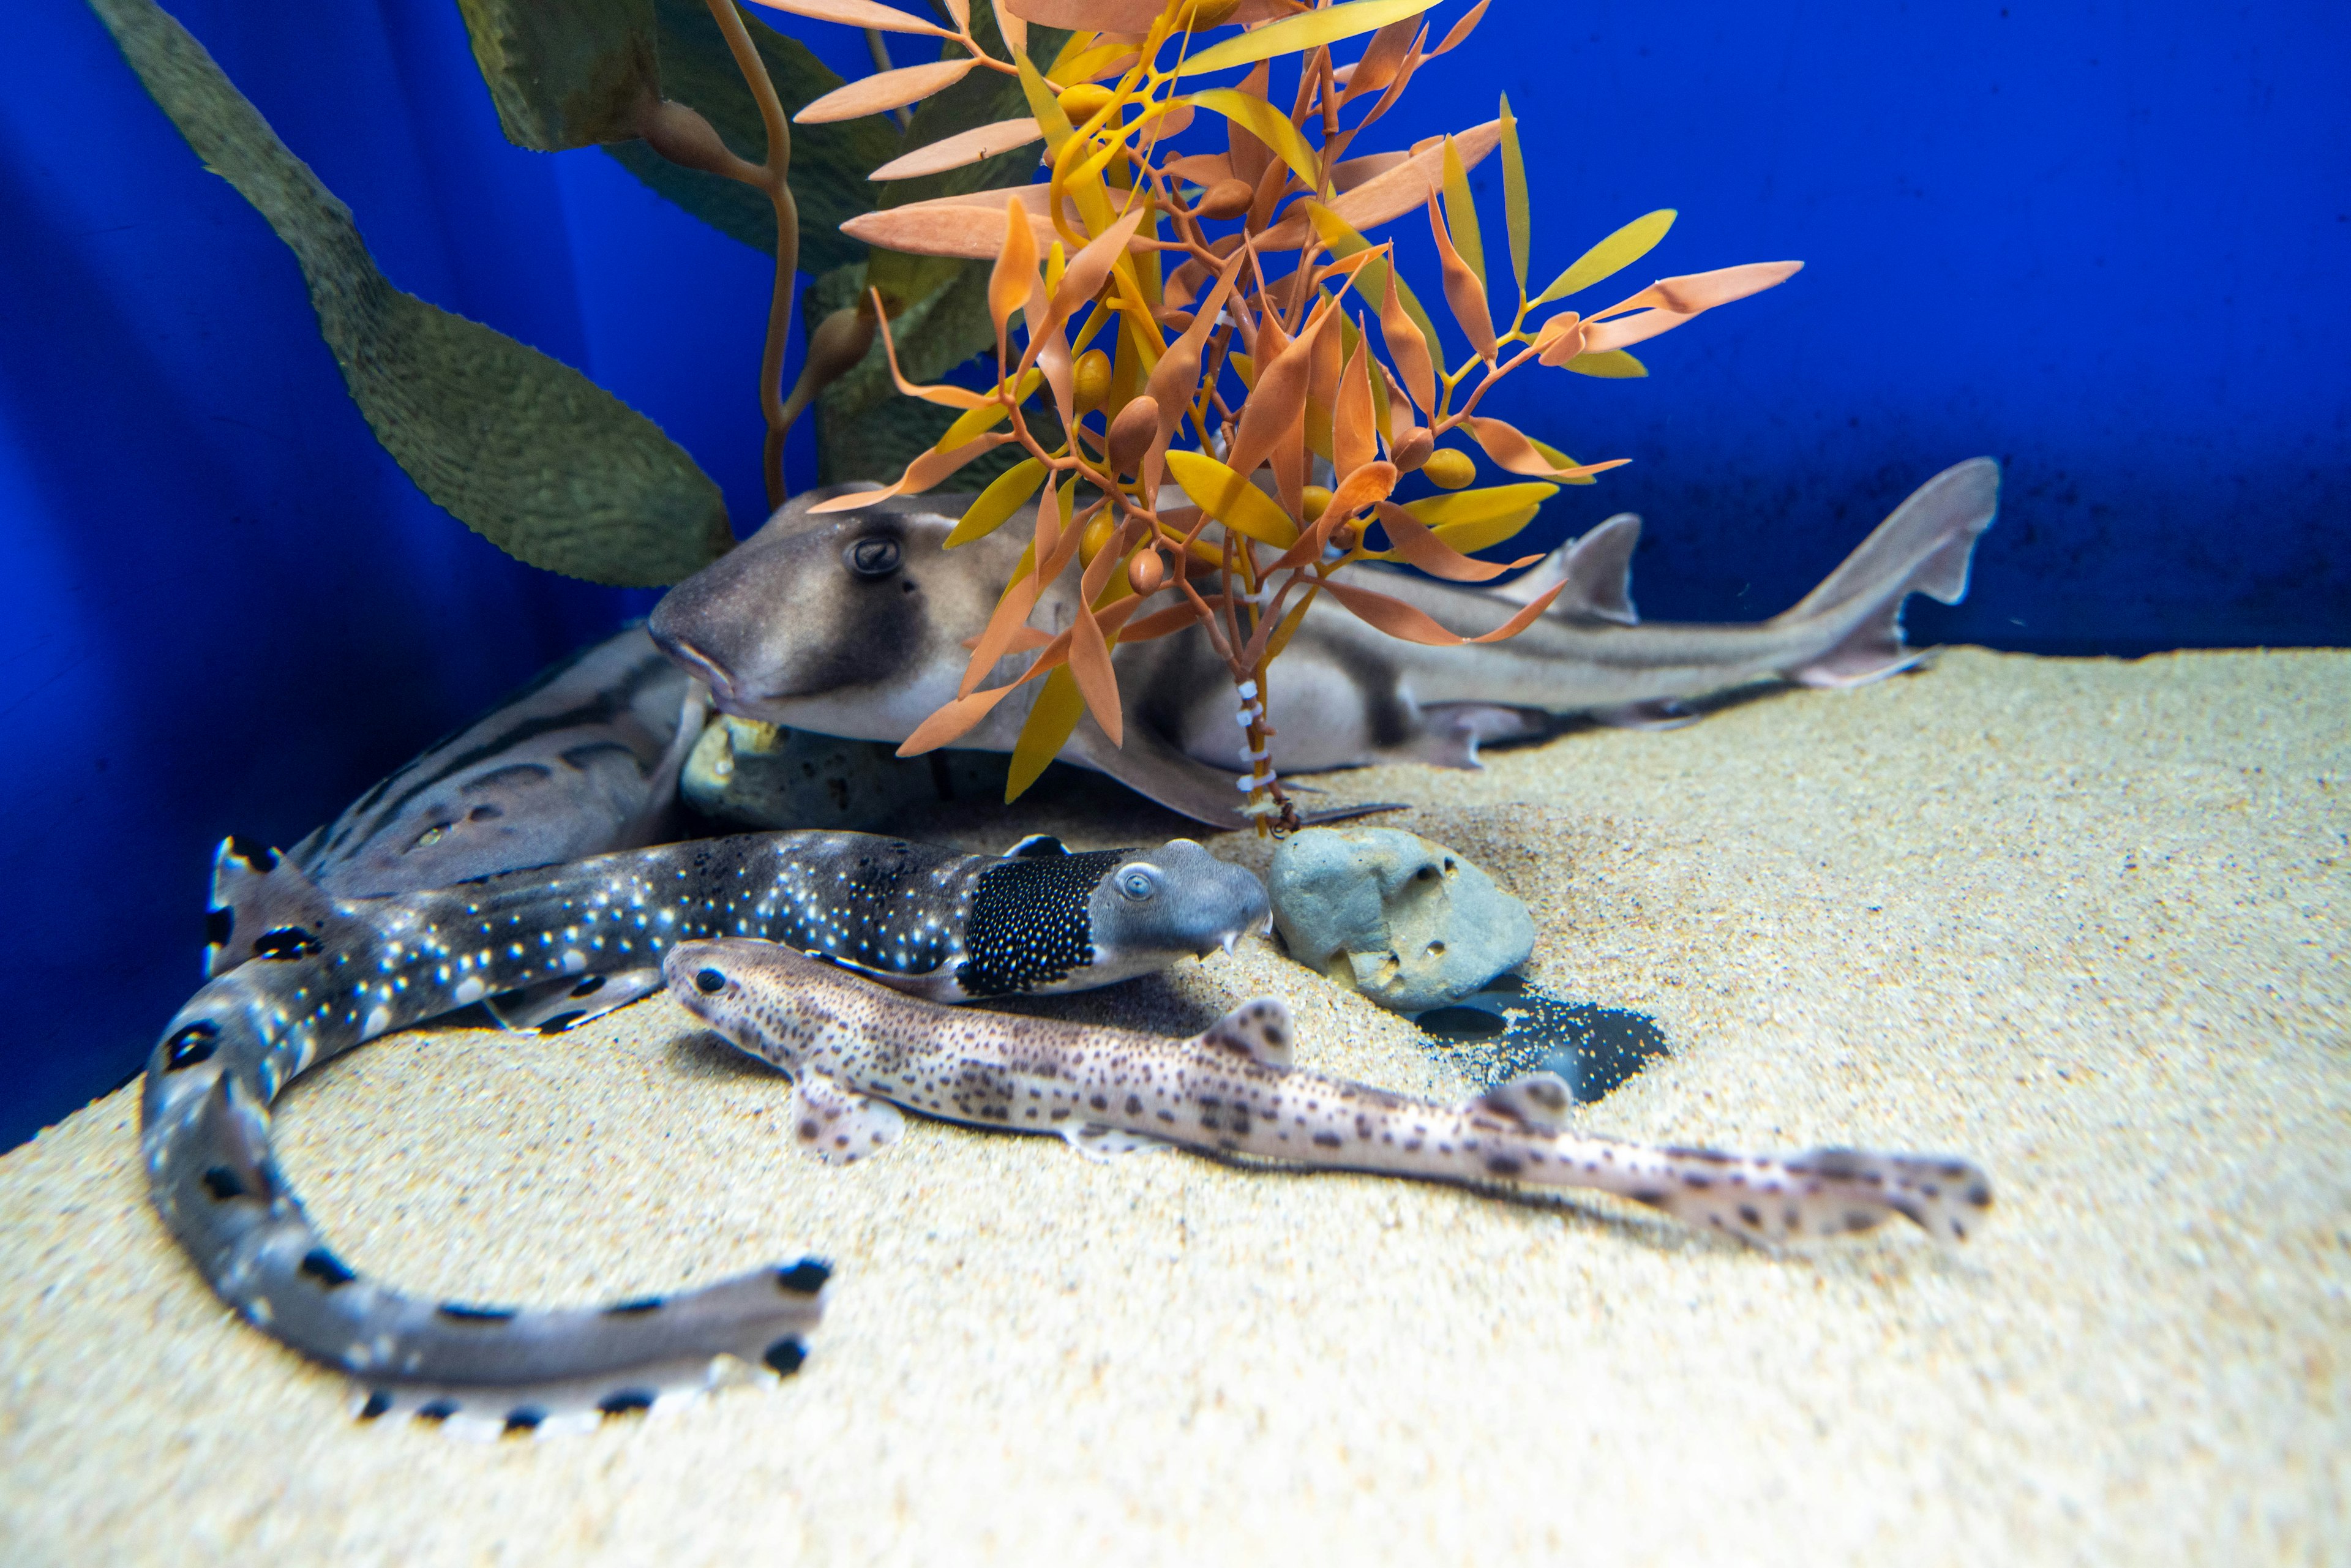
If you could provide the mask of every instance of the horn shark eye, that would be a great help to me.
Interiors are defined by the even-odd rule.
[[[1145,902],[1155,897],[1158,890],[1158,876],[1149,867],[1129,866],[1117,874],[1117,886],[1122,895],[1133,902]]]
[[[718,969],[705,967],[697,972],[695,977],[695,983],[698,990],[705,995],[714,994],[723,989],[726,983],[726,977]]]
[[[888,538],[871,537],[856,540],[847,550],[847,561],[852,571],[862,577],[878,578],[888,576],[898,569],[902,557],[901,547],[897,540]]]

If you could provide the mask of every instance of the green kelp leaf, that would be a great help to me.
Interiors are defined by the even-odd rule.
[[[839,233],[841,224],[873,206],[867,173],[903,151],[896,122],[885,115],[856,120],[791,127],[792,152],[789,181],[799,211],[799,267],[810,275],[864,259],[865,246]],[[665,97],[698,110],[735,153],[755,163],[765,157],[765,133],[757,105],[703,0],[652,0],[658,37],[661,89]],[[603,150],[659,194],[729,235],[772,256],[776,240],[773,210],[763,193],[726,178],[671,163],[638,140],[613,141]],[[801,44],[747,13],[743,19],[765,62],[787,117],[843,82]]]
[[[540,0],[458,0],[475,58],[508,139],[518,146],[542,152],[567,150],[632,137],[636,106],[660,85],[653,0],[571,0],[552,6]]]
[[[355,400],[380,441],[431,499],[508,553],[533,565],[611,585],[655,586],[676,581],[716,559],[732,541],[719,488],[652,423],[569,368],[487,328],[450,314],[393,287],[375,267],[348,210],[280,141],[187,31],[149,0],[89,0],[141,79],[205,163],[247,198],[298,257],[325,337]]]

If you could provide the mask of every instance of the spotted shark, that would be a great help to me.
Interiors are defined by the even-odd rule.
[[[1641,521],[1623,514],[1564,546],[1516,582],[1486,591],[1398,572],[1381,572],[1379,586],[1460,633],[1483,634],[1555,586],[1561,594],[1530,628],[1500,644],[1439,648],[1396,641],[1318,599],[1270,680],[1269,715],[1283,771],[1306,773],[1400,759],[1474,768],[1481,743],[1547,735],[1560,714],[1586,714],[1624,725],[1683,723],[1693,699],[1772,677],[1816,687],[1855,686],[1914,666],[1923,655],[1904,643],[1900,614],[1913,592],[1956,603],[1965,593],[1973,546],[1998,511],[1999,465],[1980,457],[1946,470],[1916,491],[1813,591],[1782,614],[1755,624],[1642,622],[1633,607],[1628,571]],[[949,552],[943,547],[968,497],[909,497],[848,512],[811,513],[836,487],[791,500],[750,539],[667,593],[647,623],[655,643],[705,684],[723,714],[836,736],[897,742],[957,693],[968,653],[1013,573],[1028,528],[1011,526]],[[1121,747],[1083,718],[1061,754],[1204,823],[1243,826],[1235,783],[1245,764],[1231,680],[1197,632],[1114,651],[1129,714]],[[1000,704],[959,746],[1008,752],[1033,703],[1034,685]],[[1066,579],[1041,600],[1031,622],[1051,633],[1070,624],[1074,584]],[[991,685],[1020,673],[1017,654],[992,675]]]
[[[1759,1243],[1863,1232],[1898,1214],[1943,1244],[1966,1240],[1992,1205],[1991,1184],[1977,1166],[1959,1158],[1827,1148],[1783,1157],[1635,1144],[1588,1134],[1569,1125],[1572,1089],[1548,1071],[1523,1075],[1459,1104],[1443,1105],[1297,1068],[1290,1014],[1276,998],[1249,1001],[1196,1037],[1176,1040],[1047,1018],[948,1011],[904,996],[777,943],[726,938],[678,943],[663,961],[672,995],[730,1042],[792,1075],[789,1134],[804,1150],[833,1164],[862,1158],[899,1139],[905,1109],[968,1126],[1060,1135],[1080,1151],[1102,1157],[1165,1146],[1279,1162],[1292,1168],[1346,1170],[1458,1184],[1598,1189],[1651,1207],[1686,1224]]]
[[[1219,949],[1266,923],[1268,897],[1255,876],[1181,839],[1153,849],[1071,852],[1049,838],[1024,840],[1008,856],[977,855],[861,833],[747,834],[628,852],[374,900],[288,892],[301,870],[280,857],[227,909],[223,945],[240,956],[175,1014],[150,1057],[141,1096],[141,1148],[153,1207],[214,1292],[246,1320],[290,1348],[360,1380],[363,1416],[399,1411],[490,1433],[576,1425],[703,1389],[722,1354],[790,1373],[821,1310],[827,1266],[800,1259],[678,1295],[571,1311],[516,1310],[419,1300],[355,1273],[325,1244],[270,1153],[271,1104],[298,1075],[359,1045],[494,995],[557,983],[589,1008],[611,975],[658,964],[677,943],[725,935],[786,941],[932,1004],[1097,987]]]

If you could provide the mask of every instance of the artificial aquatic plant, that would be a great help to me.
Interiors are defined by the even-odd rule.
[[[1009,62],[985,56],[971,41],[971,0],[943,0],[952,30],[872,0],[758,0],[802,16],[946,39],[942,59],[851,83],[800,118],[893,110],[976,69],[1018,73],[1029,112],[923,147],[873,172],[878,182],[938,172],[1041,140],[1047,179],[905,204],[850,220],[844,232],[897,253],[993,260],[987,299],[996,335],[996,381],[985,390],[914,383],[901,374],[884,319],[884,344],[899,390],[959,414],[893,485],[820,502],[815,511],[847,509],[935,486],[993,449],[1016,443],[1025,455],[977,496],[947,541],[951,549],[1002,528],[1042,491],[1030,543],[970,658],[957,695],[916,729],[902,755],[952,744],[1018,688],[1042,681],[1013,754],[1010,796],[1040,774],[1087,712],[1117,745],[1124,717],[1111,649],[1201,627],[1235,682],[1251,771],[1238,782],[1260,827],[1297,820],[1279,783],[1265,716],[1271,665],[1320,596],[1393,636],[1437,646],[1512,637],[1548,608],[1557,587],[1482,637],[1458,636],[1407,603],[1340,574],[1361,562],[1406,563],[1447,580],[1477,583],[1532,562],[1471,559],[1517,535],[1560,483],[1585,483],[1625,459],[1583,464],[1478,408],[1490,387],[1531,361],[1605,378],[1646,375],[1627,348],[1792,275],[1801,262],[1762,263],[1659,280],[1593,314],[1541,311],[1634,264],[1663,237],[1675,214],[1653,212],[1599,241],[1540,292],[1529,293],[1531,212],[1523,159],[1506,99],[1496,120],[1399,151],[1350,157],[1354,139],[1389,111],[1422,65],[1459,45],[1488,9],[1480,0],[1430,49],[1425,0],[996,0]],[[1423,208],[1442,265],[1442,297],[1467,347],[1452,350],[1372,230]],[[1467,171],[1498,148],[1502,154],[1509,261],[1518,305],[1500,324]],[[1054,636],[1027,624],[1044,591],[1072,570],[1080,574],[1074,624]],[[1225,151],[1176,152],[1171,141],[1205,111],[1225,121]],[[1025,47],[1029,23],[1075,29],[1041,67]],[[1399,506],[1389,497],[1415,469],[1449,493]],[[1273,63],[1296,62],[1289,110],[1271,99]],[[1459,438],[1519,481],[1473,488],[1479,465]],[[1356,59],[1339,63],[1332,46],[1369,35]],[[1000,662],[1026,654],[1016,677],[989,686]],[[1246,68],[1231,86],[1200,80]]]

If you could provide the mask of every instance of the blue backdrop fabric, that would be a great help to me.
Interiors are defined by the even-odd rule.
[[[1522,371],[1487,407],[1578,455],[1635,461],[1551,505],[1531,542],[1548,545],[1623,508],[1646,517],[1635,594],[1653,618],[1761,618],[1791,603],[1913,485],[1956,459],[1990,452],[2008,465],[2006,505],[1962,608],[1914,607],[1924,636],[2062,653],[2346,641],[2351,154],[2342,87],[2351,11],[2334,5],[1642,4],[1499,0],[1474,41],[1430,68],[1374,146],[1485,120],[1506,91],[1522,124],[1535,196],[1538,280],[1622,221],[1667,204],[1683,216],[1639,277],[1795,256],[1810,265],[1794,281],[1643,348],[1653,377],[1627,383]],[[289,843],[401,760],[545,663],[650,602],[523,569],[432,507],[373,442],[319,339],[294,262],[253,211],[195,159],[76,0],[0,6],[17,86],[0,101],[0,522],[9,761],[0,786],[0,937],[32,979],[1,1038],[0,1147],[124,1078],[196,979],[208,855],[228,830]],[[739,533],[761,519],[755,388],[768,264],[664,204],[600,153],[538,156],[504,142],[449,0],[181,0],[172,9],[339,196],[395,283],[572,363],[658,422],[722,483]],[[852,75],[867,68],[856,34],[768,13]],[[1433,279],[1426,234],[1404,223],[1407,267]],[[1472,177],[1498,236],[1499,162]],[[803,432],[790,460],[804,483],[814,461]]]

